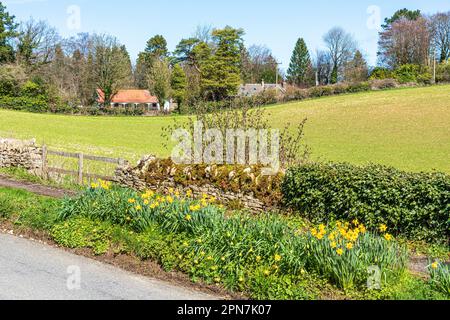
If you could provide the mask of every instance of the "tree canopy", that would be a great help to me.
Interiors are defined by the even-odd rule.
[[[297,42],[295,47],[293,53],[287,73],[288,82],[299,86],[302,85],[306,86],[314,84],[314,75],[312,69],[312,65],[310,55],[304,39],[300,38]]]

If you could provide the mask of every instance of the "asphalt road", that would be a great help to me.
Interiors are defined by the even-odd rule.
[[[13,236],[0,233],[0,300],[207,300],[215,298],[206,294],[179,287],[159,281],[135,275],[114,267],[82,257],[71,254],[62,250]]]

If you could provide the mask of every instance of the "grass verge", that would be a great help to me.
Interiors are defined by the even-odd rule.
[[[88,250],[99,257],[112,256],[134,256],[143,261],[154,261],[166,271],[181,271],[189,276],[190,281],[206,283],[208,287],[225,288],[229,292],[241,293],[255,299],[342,299],[346,298],[357,299],[444,299],[449,298],[432,283],[412,276],[408,272],[402,273],[395,283],[390,284],[380,291],[371,291],[355,289],[344,292],[336,287],[324,273],[306,267],[297,274],[278,272],[272,267],[276,266],[280,269],[287,268],[294,262],[282,262],[288,255],[279,247],[274,252],[281,252],[279,256],[271,252],[266,254],[256,253],[255,258],[260,254],[261,261],[252,257],[253,265],[245,264],[250,273],[243,273],[238,264],[243,258],[239,256],[240,250],[222,249],[207,244],[206,237],[201,243],[186,230],[180,232],[170,231],[170,226],[154,222],[142,229],[135,225],[130,225],[127,217],[123,222],[91,217],[83,214],[75,214],[61,221],[61,201],[38,196],[22,191],[0,188],[0,212],[3,223],[9,223],[19,230],[29,229],[40,232],[56,243],[64,247],[81,250]],[[238,255],[226,257],[227,263],[220,264],[224,252]],[[252,243],[245,239],[240,239],[240,243],[236,241],[235,246]],[[245,222],[241,217],[235,220],[228,220],[235,223]],[[274,238],[271,246],[275,247],[278,241]],[[317,235],[311,241],[319,242]],[[291,226],[298,226],[298,222],[293,222]],[[286,245],[283,239],[279,244]],[[183,214],[183,220],[187,222],[186,218]],[[245,237],[247,232],[240,235]]]

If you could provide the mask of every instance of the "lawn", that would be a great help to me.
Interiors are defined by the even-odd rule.
[[[450,173],[450,85],[419,88],[412,88],[337,96],[273,106],[267,108],[271,115],[270,119],[274,127],[283,127],[288,122],[295,123],[307,117],[306,140],[312,151],[312,156],[316,159],[338,161],[346,161],[357,164],[372,162],[384,164],[411,171],[429,171],[434,169]],[[161,129],[172,122],[172,117],[89,117],[26,113],[0,110],[0,137],[36,138],[39,143],[45,143],[55,149],[126,158],[135,162],[144,154],[154,154],[165,157],[170,153],[162,147]]]

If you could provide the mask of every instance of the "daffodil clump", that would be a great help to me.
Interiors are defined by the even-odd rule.
[[[369,267],[374,266],[379,268],[384,276],[383,279],[394,278],[398,277],[405,270],[407,258],[406,249],[400,246],[388,232],[386,225],[381,225],[379,229],[382,235],[369,233],[364,225],[357,220],[355,220],[350,223],[344,223],[339,221],[328,227],[322,224],[316,228],[312,228],[309,233],[309,257],[310,267],[325,275],[343,289],[352,289],[356,287],[361,286],[368,280],[367,271]]]
[[[109,181],[101,180],[101,179],[97,181],[99,182],[93,183],[91,183],[91,189],[97,189],[106,190],[110,190],[112,183]]]
[[[184,223],[188,223],[202,215],[212,211],[220,211],[224,208],[220,206],[215,206],[216,197],[204,194],[200,199],[193,199],[191,190],[183,194],[178,190],[171,188],[164,194],[158,194],[154,191],[148,190],[142,193],[137,193],[131,190],[114,186],[109,182],[101,180],[92,184],[87,192],[76,199],[67,201],[64,209],[61,214],[61,218],[66,218],[75,214],[82,215],[95,219],[99,219],[105,221],[110,221],[116,224],[129,226],[136,231],[140,231],[144,230],[153,222],[162,218],[160,217],[171,215],[176,219],[180,218]]]
[[[439,261],[433,261],[428,267],[430,275],[430,280],[433,286],[445,294],[450,298],[450,266],[443,263]]]
[[[139,234],[161,234],[176,252],[169,258],[165,257],[161,261],[166,264],[170,261],[169,265],[188,274],[194,279],[202,279],[208,283],[219,283],[228,289],[236,291],[247,292],[254,298],[268,299],[272,298],[301,299],[310,298],[313,294],[305,283],[305,279],[310,279],[317,275],[342,289],[364,288],[368,277],[367,271],[370,266],[379,266],[387,282],[405,269],[406,254],[393,238],[386,237],[387,227],[382,236],[367,232],[364,225],[355,220],[351,223],[338,223],[329,226],[320,225],[306,233],[301,232],[278,215],[262,214],[257,217],[237,212],[225,216],[225,210],[217,204],[215,197],[207,194],[195,199],[190,192],[184,193],[170,188],[165,195],[149,190],[142,193],[112,185],[108,188],[91,188],[77,198],[65,200],[60,216],[64,220],[79,217],[88,218],[95,221],[104,221]],[[155,256],[140,253],[153,250],[151,245],[148,249],[139,249],[139,256]],[[162,259],[155,253],[156,259]]]

